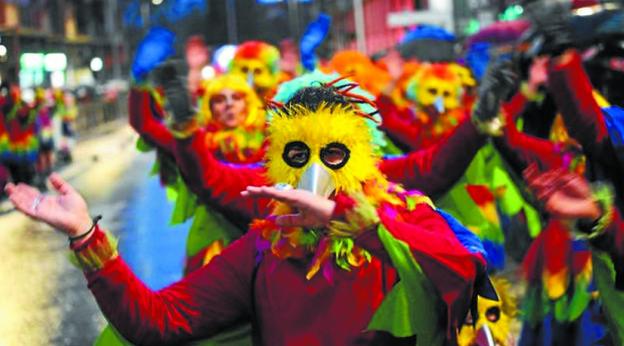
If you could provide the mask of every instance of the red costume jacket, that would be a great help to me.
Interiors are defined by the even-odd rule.
[[[206,266],[165,289],[155,292],[146,287],[131,271],[120,257],[110,259],[98,270],[86,273],[89,287],[108,320],[130,341],[137,344],[177,344],[210,336],[229,326],[252,320],[256,343],[266,345],[387,345],[414,344],[414,338],[398,339],[384,332],[366,331],[373,314],[397,281],[397,274],[375,230],[365,231],[356,238],[355,244],[369,251],[373,256],[371,261],[349,271],[336,267],[332,283],[320,275],[305,279],[310,258],[280,260],[270,252],[259,252],[257,244],[260,234],[252,230],[229,246]],[[393,237],[404,242],[409,248],[446,308],[439,325],[454,345],[454,331],[463,321],[474,293],[473,288],[477,276],[484,271],[485,262],[482,256],[468,251],[457,239],[445,220],[426,204],[421,203],[412,210],[383,205],[378,210],[381,222]],[[85,254],[101,253],[107,242],[105,234],[98,229],[91,239],[75,251]]]

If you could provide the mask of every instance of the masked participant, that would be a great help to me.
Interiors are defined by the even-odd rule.
[[[230,63],[228,71],[229,72],[241,75],[254,89],[261,100],[270,99],[275,92],[280,81],[280,54],[277,48],[267,43],[260,41],[247,41],[238,46],[236,49],[234,57]]]
[[[276,108],[269,126],[269,147],[266,154],[267,182],[278,187],[248,187],[245,196],[274,199],[270,215],[254,221],[249,231],[206,266],[181,281],[158,292],[151,291],[137,279],[117,253],[114,245],[96,223],[93,227],[84,200],[65,182],[56,175],[50,181],[61,194],[57,197],[43,196],[30,187],[10,185],[7,189],[11,199],[20,210],[65,231],[71,238],[72,248],[85,271],[91,290],[107,318],[130,341],[140,344],[183,343],[210,335],[245,320],[254,322],[254,335],[257,342],[268,345],[313,344],[416,344],[455,344],[455,331],[463,321],[476,291],[487,281],[480,245],[472,235],[431,206],[426,197],[388,182],[379,169],[376,139],[379,135],[369,113],[359,110],[357,99],[343,93],[332,84],[298,88],[285,97],[288,101]]]
[[[189,185],[202,201],[219,206],[243,224],[253,217],[267,215],[269,209],[265,200],[252,201],[241,199],[238,193],[250,185],[266,185],[266,167],[259,165],[234,165],[224,164],[202,149],[206,134],[204,130],[200,128],[179,137],[176,149],[176,156]],[[485,137],[479,133],[470,121],[464,121],[457,129],[451,137],[435,146],[427,149],[413,152],[402,156],[386,158],[380,164],[380,169],[392,181],[402,183],[410,188],[416,188],[428,194],[437,196],[444,192],[460,177],[476,152],[483,144]],[[303,76],[283,84],[280,90],[282,95],[292,95],[292,91],[304,86],[325,85],[335,85],[349,97],[354,97],[362,107],[367,108],[372,112],[368,99],[371,95],[364,93],[353,83],[338,76],[316,73]],[[375,140],[383,146],[383,136]],[[289,98],[275,100],[285,104]]]
[[[48,104],[45,93],[47,92],[42,88],[37,88],[35,91],[35,102],[33,111],[36,112],[36,129],[39,145],[39,151],[37,159],[37,172],[42,181],[43,180],[51,173],[53,164],[53,156],[55,148],[54,127],[53,121],[54,114],[51,108]],[[43,181],[39,185],[44,186],[46,185]]]
[[[469,315],[461,329],[458,335],[458,345],[463,346],[486,345],[509,346],[514,346],[516,337],[513,332],[516,322],[517,312],[517,299],[512,293],[512,286],[508,281],[500,277],[493,277],[492,281],[500,299],[493,300],[478,296],[477,313],[475,317]]]
[[[462,81],[449,64],[424,64],[420,66],[416,74],[410,79],[407,89],[407,96],[415,105],[414,109],[397,107],[390,97],[390,92],[379,97],[377,101],[385,123],[384,127],[389,136],[396,139],[404,145],[412,149],[419,148],[426,148],[436,143],[449,135],[456,126],[465,118],[466,110],[460,103],[462,92]]]

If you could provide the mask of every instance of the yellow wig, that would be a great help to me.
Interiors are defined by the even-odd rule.
[[[224,89],[229,89],[237,92],[241,92],[246,95],[247,113],[245,121],[242,125],[244,127],[260,127],[264,126],[266,119],[264,108],[262,103],[254,91],[239,74],[224,74],[205,82],[204,87],[205,91],[201,97],[200,102],[200,111],[198,119],[200,125],[204,126],[213,121],[210,105],[210,101],[213,96]]]

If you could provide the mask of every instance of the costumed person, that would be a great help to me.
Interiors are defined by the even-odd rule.
[[[64,92],[60,88],[54,91],[54,115],[53,120],[55,131],[55,137],[58,137],[57,156],[57,161],[65,163],[71,163],[72,159],[72,151],[75,145],[76,136],[75,129],[75,123],[78,112],[78,108],[75,103],[76,103],[75,96],[70,92]]]
[[[543,170],[534,164],[524,171],[529,186],[548,214],[552,225],[550,238],[556,238],[556,250],[551,246],[545,262],[534,263],[528,278],[535,282],[541,280],[533,275],[557,274],[557,272],[575,276],[574,296],[559,303],[535,306],[525,311],[529,320],[533,318],[543,319],[542,326],[539,331],[533,326],[525,326],[519,345],[552,345],[557,344],[580,345],[621,345],[624,341],[623,335],[622,308],[624,301],[624,288],[621,263],[624,256],[624,224],[619,208],[615,205],[613,191],[608,183],[594,183],[590,185],[586,179],[576,173],[559,169]],[[556,290],[557,285],[550,285],[549,292]],[[575,319],[564,319],[577,315]],[[547,242],[541,246],[550,246]]]
[[[268,200],[252,201],[240,198],[238,192],[250,185],[267,185],[267,174],[265,165],[235,165],[223,163],[202,148],[207,133],[203,128],[189,129],[185,133],[179,132],[176,148],[176,157],[188,185],[199,198],[206,203],[217,205],[232,214],[233,218],[244,224],[253,218],[266,216],[269,211]],[[468,119],[460,124],[452,136],[432,147],[395,157],[387,157],[382,160],[379,168],[391,181],[400,183],[411,189],[418,189],[429,195],[437,196],[443,193],[458,179],[486,139]],[[277,106],[287,103],[298,88],[319,85],[332,86],[345,95],[359,103],[362,111],[369,113],[374,111],[370,95],[359,88],[356,84],[337,75],[326,75],[319,72],[307,74],[285,83],[280,88],[278,95],[271,104]],[[383,133],[377,140],[378,146],[384,146]],[[499,107],[493,107],[495,114]]]
[[[187,39],[185,47],[185,54],[186,62],[189,67],[187,81],[187,89],[194,104],[201,96],[202,90],[202,83],[203,79],[202,74],[202,69],[209,65],[210,51],[201,35],[194,35]]]
[[[540,228],[539,216],[526,200],[508,172],[503,160],[491,144],[487,143],[471,159],[471,163],[453,187],[448,189],[445,194],[436,196],[436,201],[448,211],[480,236],[488,250],[489,268],[499,270],[505,267],[505,241],[507,232],[512,236],[507,244],[513,244],[515,234],[528,227],[531,231],[523,233],[538,233]],[[416,139],[422,134],[423,128],[414,118],[410,109],[397,107],[391,97],[395,82],[389,84],[387,89],[377,100],[384,118],[384,128],[391,138],[397,138],[411,149],[419,148],[423,142]],[[502,95],[512,92],[506,89],[513,88],[516,79],[512,78],[505,84],[512,84],[506,88],[499,79],[509,79],[511,71],[501,63],[494,63],[489,72],[482,76],[482,94],[493,92]],[[463,113],[457,118],[468,118],[470,113],[468,109],[460,104],[460,94],[456,94],[448,104],[454,106],[456,114]],[[396,58],[387,60],[387,67],[396,82],[402,60]],[[423,103],[431,102],[431,95],[440,94],[441,101],[445,86],[441,85],[430,91],[423,91]],[[450,65],[443,65],[448,77],[459,83],[462,80]],[[439,78],[420,81],[421,86],[439,84]],[[506,96],[496,96],[501,102],[505,100]],[[495,72],[507,72],[494,78]],[[513,256],[519,261],[523,254]],[[446,136],[453,134],[454,129],[450,129]],[[497,110],[492,109],[489,113],[497,114]],[[460,83],[454,86],[461,89]]]
[[[231,60],[228,72],[242,75],[250,86],[252,86],[261,100],[269,100],[274,94],[281,79],[280,66],[280,54],[278,49],[272,45],[261,41],[247,41],[237,46],[233,59]]]
[[[35,88],[35,101],[32,112],[36,112],[36,118],[35,122],[36,126],[35,132],[36,130],[39,146],[39,151],[37,157],[37,163],[36,168],[40,187],[45,187],[45,178],[52,172],[53,164],[54,164],[53,157],[55,148],[54,127],[54,114],[46,98],[46,90],[42,88]]]
[[[463,322],[476,294],[488,292],[485,262],[478,238],[430,204],[426,197],[388,182],[378,168],[380,158],[375,152],[376,125],[352,103],[352,99],[328,85],[302,88],[290,96],[290,101],[275,110],[269,125],[269,146],[266,159],[268,182],[276,187],[247,187],[243,194],[249,198],[268,198],[274,201],[270,216],[254,221],[246,234],[197,272],[158,292],[151,291],[131,272],[104,231],[89,217],[87,205],[71,186],[55,175],[50,178],[59,196],[46,196],[26,185],[8,185],[7,190],[11,200],[20,211],[62,230],[70,237],[71,247],[84,270],[90,289],[108,320],[130,341],[141,344],[169,344],[187,342],[208,336],[242,321],[253,321],[255,342],[268,345],[321,344],[421,344],[429,345],[456,344],[455,332]]]
[[[576,345],[592,345],[603,342],[605,334],[604,326],[600,324],[599,301],[595,299],[595,287],[592,283],[592,265],[590,253],[586,243],[581,240],[573,240],[569,235],[573,228],[570,224],[550,217],[532,242],[526,253],[523,264],[524,277],[527,281],[527,289],[523,302],[523,327],[519,345],[531,345],[538,344],[551,345],[561,343]],[[566,171],[578,173],[584,170],[583,161],[579,160],[580,149],[574,147],[564,146],[549,140],[537,138],[518,131],[514,117],[509,115],[519,110],[507,106],[505,110],[507,121],[504,137],[497,139],[500,148],[508,147],[506,156],[511,164],[522,170],[535,166],[532,170],[553,170],[558,169],[560,173]],[[519,93],[510,104],[517,107],[517,100],[523,98]]]
[[[37,161],[38,151],[38,141],[36,133],[36,126],[37,112],[26,102],[22,98],[20,88],[14,87],[11,91],[11,96],[13,100],[11,109],[5,118],[9,142],[8,154],[6,160],[7,166],[11,174],[13,182],[32,183],[35,177],[36,172],[35,167]]]
[[[451,65],[444,63],[422,64],[408,83],[407,96],[415,105],[414,109],[397,107],[392,100],[392,90],[397,83],[388,83],[385,93],[378,97],[377,102],[385,123],[384,127],[389,136],[409,148],[426,148],[447,137],[466,116],[466,112],[460,103],[462,95],[462,81]],[[399,76],[393,76],[396,81]]]
[[[561,17],[567,11],[558,7],[547,8],[542,6],[528,13],[534,13],[537,32],[544,36],[545,48],[553,58],[536,60],[536,66],[548,71],[540,72],[561,114],[554,142],[519,132],[516,127],[516,118],[508,116],[505,139],[517,158],[510,160],[520,172],[530,166],[535,171],[558,170],[557,175],[584,174],[592,181],[606,181],[614,186],[614,201],[609,202],[621,210],[621,173],[622,167],[618,157],[618,139],[622,137],[617,122],[620,109],[606,107],[601,110],[600,99],[596,97],[581,64],[578,52],[566,50],[574,42]],[[578,227],[556,216],[548,218],[544,229],[534,241],[525,258],[524,265],[528,288],[524,303],[524,325],[519,345],[532,345],[538,343],[546,345],[562,344],[579,345],[610,344],[622,344],[623,324],[604,305],[613,303],[601,300],[597,294],[598,268],[605,268],[603,261],[597,262],[585,240],[571,237]],[[611,256],[610,261],[617,271],[623,264],[621,256]],[[609,288],[609,300],[619,300],[617,290]],[[507,110],[516,115],[525,103],[521,102],[515,106],[516,110]],[[604,198],[612,194],[601,189],[600,195]],[[530,100],[534,90],[525,94]],[[604,321],[604,314],[608,320],[608,328]],[[520,94],[514,98],[523,101]],[[554,122],[542,120],[550,125]],[[513,152],[506,157],[513,157]]]
[[[148,90],[132,89],[130,97],[130,123],[147,143],[154,145],[167,157],[159,157],[162,171],[162,162],[171,162],[176,166],[180,166],[175,147],[175,136],[188,130],[189,127],[199,127],[206,132],[201,149],[202,155],[213,155],[218,160],[229,163],[255,163],[263,158],[265,147],[265,114],[261,102],[251,88],[239,75],[227,74],[214,78],[205,88],[199,112],[195,115],[185,111],[190,106],[177,103],[169,112],[169,126],[163,120],[167,114],[159,105]],[[208,262],[233,240],[241,236],[243,231],[219,212],[220,206],[216,205],[201,203],[191,191],[193,183],[178,175],[178,167],[173,167],[176,178],[170,185],[175,186],[175,205],[171,223],[177,224],[193,218],[187,242],[187,261],[185,272],[190,273]],[[173,95],[169,81],[169,86],[164,90],[168,100],[185,95],[185,89],[180,85]]]
[[[6,121],[6,118],[13,106],[13,99],[11,96],[11,88],[10,84],[3,80],[0,84],[0,185],[4,187],[10,178],[10,173],[6,165],[9,154],[9,139]],[[0,196],[4,196],[4,191]]]
[[[474,317],[469,314],[458,335],[458,346],[488,345],[507,346],[512,346],[516,345],[516,335],[514,335],[516,318],[518,313],[517,304],[517,299],[512,292],[512,287],[509,281],[501,277],[493,276],[492,282],[496,290],[499,300],[493,300],[483,297],[478,297],[477,308],[477,316]]]

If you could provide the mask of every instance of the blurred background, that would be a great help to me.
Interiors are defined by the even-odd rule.
[[[191,222],[173,225],[169,217],[173,211],[169,189],[163,187],[153,170],[154,153],[140,153],[136,146],[138,135],[128,127],[128,93],[132,84],[130,73],[138,46],[153,28],[161,27],[175,33],[173,60],[182,62],[180,75],[186,75],[190,65],[203,81],[225,72],[238,44],[251,40],[261,40],[276,46],[281,53],[280,70],[290,77],[301,72],[300,42],[309,25],[323,13],[331,17],[331,28],[314,52],[320,66],[326,65],[337,51],[348,50],[358,51],[389,71],[384,58],[395,49],[405,61],[458,63],[471,68],[465,94],[472,97],[486,65],[471,65],[486,44],[485,62],[489,54],[504,55],[530,25],[521,1],[508,0],[0,0],[0,97],[13,87],[27,105],[46,99],[51,108],[63,114],[63,141],[68,143],[56,154],[56,161],[41,169],[37,165],[37,175],[29,181],[45,188],[45,176],[52,170],[58,171],[85,195],[94,214],[104,214],[104,225],[120,238],[120,252],[141,278],[153,289],[161,288],[182,277],[185,241]],[[89,345],[97,339],[106,322],[86,288],[82,274],[67,261],[66,238],[16,213],[3,196],[0,206],[0,345]],[[595,88],[613,105],[624,106],[624,0],[573,0],[570,22]],[[9,181],[9,172],[0,172],[0,180]]]

